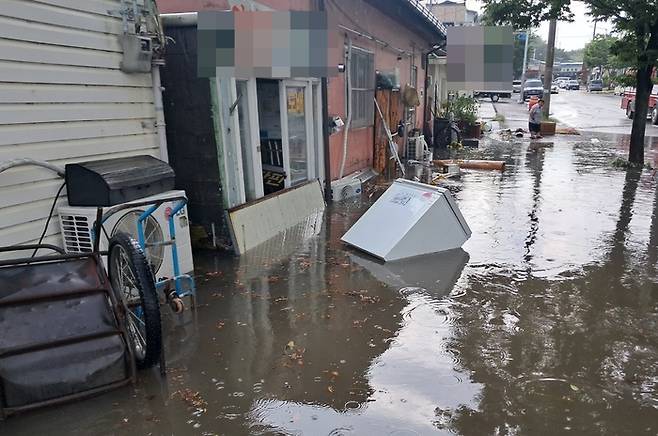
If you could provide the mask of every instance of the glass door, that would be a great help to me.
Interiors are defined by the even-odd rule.
[[[280,94],[282,111],[281,110],[282,124],[283,147],[286,175],[287,175],[286,186],[294,186],[309,180],[310,170],[309,162],[311,157],[310,151],[312,144],[312,98],[308,82],[287,80],[281,83],[281,90]]]
[[[259,124],[257,108],[258,107],[256,91],[256,79],[245,80],[237,79],[236,82],[237,105],[233,111],[236,111],[239,119],[239,134],[242,154],[242,158],[244,182],[246,200],[251,201],[264,196],[262,168],[261,163],[259,136]]]

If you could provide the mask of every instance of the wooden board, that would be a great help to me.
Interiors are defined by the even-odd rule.
[[[379,115],[375,111],[375,128],[373,154],[373,167],[378,173],[395,174],[395,162],[391,159],[387,138]],[[399,91],[385,90],[376,90],[376,98],[385,119],[392,134],[396,133],[398,124],[401,120],[403,111],[400,93]],[[394,141],[398,146],[398,153],[400,150],[400,139],[394,136]]]

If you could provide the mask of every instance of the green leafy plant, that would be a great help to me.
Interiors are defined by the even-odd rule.
[[[479,103],[475,98],[464,95],[460,95],[453,98],[447,105],[447,110],[448,114],[451,114],[456,121],[472,124],[476,122],[477,118]]]

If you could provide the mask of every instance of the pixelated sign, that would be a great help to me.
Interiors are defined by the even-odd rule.
[[[508,26],[464,26],[460,27],[447,27],[447,80],[449,89],[457,91],[463,90],[470,91],[494,91],[499,90],[512,91],[513,69],[513,28]]]
[[[336,68],[329,68],[328,62],[330,50],[328,34],[328,17],[326,12],[316,11],[279,11],[251,10],[254,6],[235,4],[232,11],[202,11],[198,13],[197,31],[198,53],[198,77],[250,77],[273,78],[304,77],[324,77],[338,73]]]

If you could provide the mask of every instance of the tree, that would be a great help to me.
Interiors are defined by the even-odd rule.
[[[515,38],[514,42],[513,65],[513,74],[515,78],[520,79],[522,75],[522,69],[525,41],[521,38]],[[537,59],[544,60],[546,51],[546,42],[541,37],[531,34],[528,43],[528,56],[530,57],[534,54]]]
[[[603,68],[609,68],[613,60],[614,56],[611,52],[612,44],[616,42],[616,38],[609,36],[602,36],[597,36],[589,43],[585,46],[583,59],[585,63],[589,68],[598,67],[599,69],[599,74],[603,74]]]
[[[658,63],[658,0],[630,1],[606,0],[582,0],[589,7],[589,14],[598,21],[609,21],[613,24],[615,33],[620,38],[611,48],[612,53],[630,62],[635,69],[636,94],[635,105],[635,115],[631,132],[629,161],[638,164],[644,164],[644,140],[649,97],[652,85],[651,76],[653,69]],[[484,0],[487,21],[498,24],[511,24],[518,28],[526,28],[539,25],[541,22],[553,19],[572,21],[571,0],[540,0],[531,2],[514,0]]]

